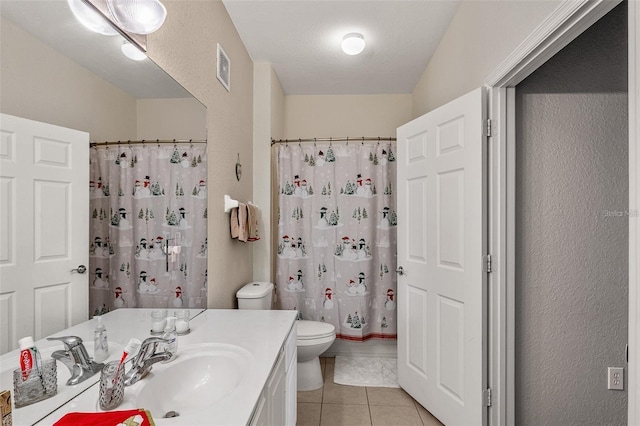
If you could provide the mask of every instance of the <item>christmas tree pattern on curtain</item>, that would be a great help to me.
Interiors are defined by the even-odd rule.
[[[179,144],[172,146],[143,145],[123,145],[92,149],[90,156],[90,303],[90,313],[101,314],[117,308],[207,308],[207,168],[206,145]],[[181,247],[167,258],[167,244]]]
[[[359,143],[344,144],[282,145],[278,147],[279,214],[276,282],[279,307],[283,309],[297,309],[303,319],[323,321],[333,324],[336,328],[337,338],[359,341],[375,338],[396,339],[396,234],[397,218],[394,185],[396,173],[395,142]]]

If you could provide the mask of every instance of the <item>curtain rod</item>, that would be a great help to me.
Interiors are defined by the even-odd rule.
[[[136,140],[116,141],[94,142],[90,142],[90,147],[94,147],[112,145],[130,145],[147,144],[151,145],[156,144],[172,144],[187,143],[194,144],[207,143],[207,140],[174,140]]]
[[[396,141],[395,137],[340,137],[336,138],[314,138],[292,139],[281,139],[279,140],[271,139],[271,145],[279,143],[287,143],[316,142],[347,142],[351,141],[353,142],[376,141],[380,142],[383,141]]]

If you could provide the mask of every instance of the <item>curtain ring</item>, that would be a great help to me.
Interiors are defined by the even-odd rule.
[[[193,149],[193,146],[192,139],[189,140],[190,146],[190,148]]]
[[[363,147],[364,143],[364,138],[365,140],[364,136],[362,136],[362,140],[361,144]]]
[[[157,147],[160,148],[160,144],[159,139],[156,140],[157,144]]]
[[[316,138],[314,136],[314,148],[317,148],[316,142]]]
[[[299,138],[299,146],[301,149],[301,138]]]

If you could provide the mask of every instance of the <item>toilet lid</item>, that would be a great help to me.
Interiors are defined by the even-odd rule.
[[[301,340],[314,339],[331,336],[335,334],[335,327],[331,324],[319,321],[297,320],[297,339]]]

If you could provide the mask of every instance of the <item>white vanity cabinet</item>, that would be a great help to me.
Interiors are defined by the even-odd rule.
[[[157,424],[217,426],[239,426],[246,425],[279,426],[296,424],[297,358],[296,311],[225,310],[211,309],[192,313],[189,334],[178,337],[178,356],[173,362],[166,364],[157,363],[153,367],[152,374],[132,386],[125,388],[125,400],[116,410],[145,408],[150,410]],[[240,365],[238,380],[228,382],[227,386],[235,386],[225,395],[208,402],[206,408],[187,406],[176,407],[181,416],[173,419],[163,419],[164,408],[144,406],[138,399],[143,388],[156,389],[152,382],[186,362],[208,354],[226,353],[225,350],[242,354],[234,358]],[[14,411],[14,425],[26,425],[51,426],[68,412],[97,412],[98,374],[80,385],[68,386],[64,384],[69,374],[67,368],[58,364],[58,394],[49,399]],[[108,331],[111,352],[110,359],[118,359],[130,337],[136,337],[142,340],[149,336],[151,320],[149,309],[119,309],[103,316]],[[12,389],[11,371],[18,366],[18,351],[0,356],[0,389]],[[76,335],[91,343],[96,320],[90,320],[56,335]],[[181,393],[193,388],[189,382],[180,383],[180,378],[172,389],[157,388],[158,396],[170,398],[172,393]],[[59,348],[60,343],[43,340],[36,342],[44,357]],[[207,375],[209,370],[203,369],[202,374]]]
[[[285,424],[293,426],[296,425],[297,419],[297,334],[296,323],[295,320],[291,331],[285,342],[285,372],[286,378],[285,401]]]
[[[278,425],[295,426],[297,417],[296,409],[297,387],[297,361],[296,330],[294,324],[281,350],[256,406],[251,422],[251,426],[273,426]]]

